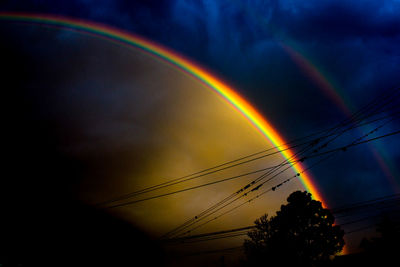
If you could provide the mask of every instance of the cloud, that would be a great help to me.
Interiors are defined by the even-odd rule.
[[[191,1],[187,0],[165,1],[104,1],[86,0],[77,1],[45,1],[3,1],[0,9],[65,15],[95,21],[136,33],[170,48],[196,61],[229,82],[244,95],[286,136],[290,139],[305,135],[338,122],[344,117],[335,105],[301,70],[280,47],[278,41],[287,41],[318,69],[342,93],[347,96],[356,109],[371,101],[385,89],[398,85],[400,69],[400,51],[397,46],[400,40],[400,1],[388,0],[377,1],[321,0],[300,1],[288,0],[249,0]],[[346,204],[352,191],[356,187],[356,199],[366,199],[391,190],[375,180],[384,181],[385,177],[374,159],[369,157],[361,157],[355,152],[352,157],[336,160],[314,171],[328,194]],[[108,123],[115,131],[100,132],[93,126],[90,134],[124,139],[128,144],[125,133],[136,128],[127,125],[128,118],[123,118],[117,123],[109,123],[115,118],[111,116],[100,127]],[[383,142],[383,149],[393,156],[392,162],[399,162],[398,154],[391,142]],[[43,50],[43,56],[50,56],[67,62],[68,58],[53,54],[52,49]],[[151,69],[133,70],[138,77],[152,71]],[[65,43],[72,44],[72,37],[67,34],[58,37],[65,38]],[[89,79],[82,87],[90,85],[100,86]],[[27,43],[23,48],[29,57],[30,44]],[[122,77],[129,74],[124,72],[119,78],[123,85],[126,81]],[[98,101],[106,106],[108,102],[99,96]],[[398,123],[392,123],[390,129],[398,130]],[[370,155],[370,150],[364,149],[360,153]],[[127,105],[123,99],[119,99],[121,105]],[[109,111],[113,112],[119,107],[112,107]],[[114,60],[122,63],[121,57]],[[105,72],[100,77],[107,79]],[[146,101],[143,105],[152,104]],[[137,126],[138,134],[141,127]],[[141,136],[148,134],[144,131]]]
[[[299,38],[309,38],[314,40],[337,41],[341,41],[350,38],[395,38],[400,36],[400,19],[398,15],[400,11],[400,5],[392,1],[324,1],[324,4],[316,4],[314,8],[302,9],[302,11],[298,11],[294,14],[287,14],[289,19],[285,24],[288,28],[291,34]]]

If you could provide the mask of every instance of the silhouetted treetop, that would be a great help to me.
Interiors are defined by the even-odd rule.
[[[246,240],[244,244],[245,250],[249,265],[256,265],[268,263],[275,264],[294,264],[310,266],[328,260],[332,256],[341,251],[344,245],[344,233],[339,226],[334,225],[334,217],[328,209],[323,208],[320,201],[313,200],[311,194],[306,192],[296,191],[287,198],[288,204],[282,206],[275,216],[268,218],[268,215],[264,215],[255,221],[256,228],[248,233],[250,240]]]
[[[363,248],[366,254],[369,261],[373,262],[387,266],[395,266],[394,262],[398,262],[398,255],[400,251],[400,223],[398,215],[392,214],[392,216],[383,217],[383,220],[378,224],[376,229],[380,236],[368,239],[364,238],[361,243],[359,247]]]

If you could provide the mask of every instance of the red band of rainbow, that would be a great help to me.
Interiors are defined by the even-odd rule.
[[[237,93],[229,86],[196,64],[180,55],[160,45],[133,34],[122,31],[105,25],[81,20],[58,16],[26,13],[20,13],[0,12],[0,19],[13,21],[30,22],[59,27],[63,27],[93,35],[136,48],[141,50],[168,63],[178,69],[198,80],[226,101],[252,124],[254,128],[275,146],[279,146],[284,149],[281,153],[284,158],[294,160],[294,153],[282,144],[286,143],[281,136],[263,116],[241,96]],[[311,177],[304,169],[300,163],[291,166],[295,173],[301,174],[299,178],[306,190],[312,194],[314,199],[325,202],[317,188],[316,184]]]

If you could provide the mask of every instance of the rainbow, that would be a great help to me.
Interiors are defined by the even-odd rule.
[[[134,34],[122,31],[112,27],[96,23],[59,16],[38,14],[20,13],[0,12],[0,20],[23,22],[48,26],[61,27],[91,35],[139,49],[144,52],[163,61],[196,79],[213,91],[233,107],[238,112],[263,136],[275,146],[281,146],[284,151],[280,152],[285,159],[295,158],[293,152],[283,145],[286,143],[282,137],[260,113],[231,87],[192,61],[160,45]],[[305,170],[302,165],[299,163],[292,166],[295,173],[301,173],[299,178],[305,189],[313,195],[313,198],[320,201],[326,206],[326,202],[322,197],[315,183],[311,177]]]
[[[304,52],[299,52],[300,49],[295,49],[296,45],[287,38],[284,43],[280,42],[281,46],[291,58],[293,62],[297,65],[302,72],[336,104],[343,113],[349,117],[351,117],[353,113],[356,109],[346,97],[344,93],[339,91],[338,88],[332,80],[328,80],[319,68],[304,56]],[[383,148],[378,143],[374,145],[369,144],[369,148],[371,151],[381,169],[390,182],[395,193],[400,192],[400,186],[394,177],[398,176],[398,171],[394,165],[389,160]],[[372,129],[367,128],[366,133]]]
[[[331,77],[322,71],[322,68],[318,67],[310,58],[305,56],[307,54],[301,50],[299,45],[284,32],[280,30],[269,22],[264,16],[260,16],[258,12],[239,1],[235,1],[238,5],[242,7],[246,13],[251,14],[251,17],[256,19],[259,24],[270,34],[279,40],[278,43],[291,59],[298,67],[301,72],[306,76],[326,95],[333,101],[346,116],[350,117],[356,109],[347,96],[334,81]],[[392,187],[395,193],[400,192],[400,184],[395,178],[399,176],[400,172],[396,167],[389,159],[389,157],[382,147],[377,142],[375,145],[369,144],[369,147],[377,162],[384,174],[392,185]],[[369,128],[365,131],[368,132]]]

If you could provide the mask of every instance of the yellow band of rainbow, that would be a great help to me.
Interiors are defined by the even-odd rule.
[[[66,28],[90,34],[139,49],[149,54],[165,61],[173,66],[197,79],[225,100],[243,116],[268,140],[275,146],[280,146],[284,151],[281,152],[282,156],[287,159],[295,160],[294,153],[284,145],[286,143],[283,139],[267,120],[241,96],[225,83],[196,64],[180,55],[160,45],[133,34],[122,31],[105,25],[81,20],[58,16],[26,13],[20,13],[0,12],[0,19],[13,21],[28,22]],[[305,172],[301,164],[291,165],[295,173],[301,174],[299,178],[306,190],[312,194],[314,199],[321,201],[325,205],[323,199],[310,175]]]

